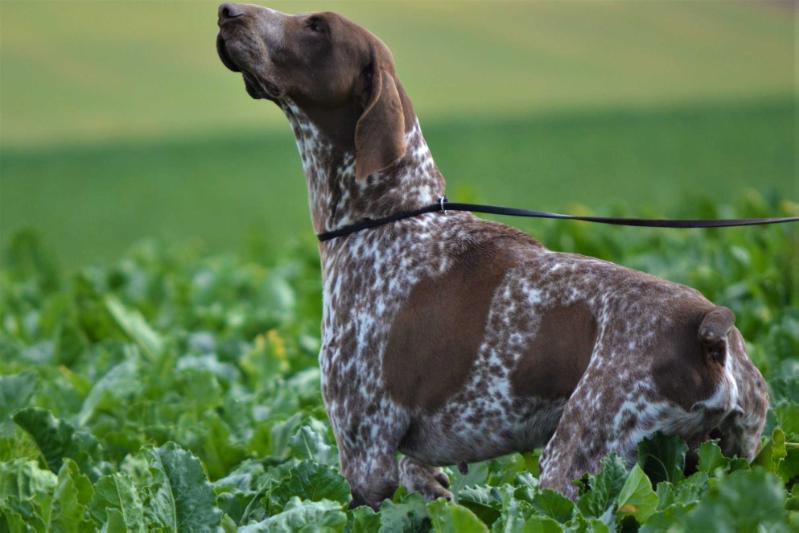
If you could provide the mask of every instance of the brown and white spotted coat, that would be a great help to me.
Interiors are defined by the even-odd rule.
[[[449,496],[447,478],[438,467],[478,461],[543,445],[541,484],[574,497],[573,479],[596,468],[602,455],[614,451],[632,460],[637,441],[658,431],[680,435],[694,446],[711,435],[719,436],[725,452],[751,459],[757,450],[768,404],[764,380],[747,356],[731,312],[708,301],[696,290],[593,258],[550,251],[525,234],[467,213],[435,212],[320,243],[324,286],[321,364],[323,396],[339,447],[341,466],[352,487],[355,502],[376,506],[401,484],[428,497]],[[249,95],[275,101],[293,126],[307,180],[313,225],[318,232],[431,204],[444,194],[444,178],[436,167],[408,98],[396,76],[391,54],[381,41],[347,19],[331,13],[287,15],[260,6],[223,4],[219,11],[218,53],[227,67],[243,73]]]

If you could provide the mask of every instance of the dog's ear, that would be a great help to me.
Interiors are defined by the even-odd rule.
[[[406,154],[405,133],[405,117],[399,84],[380,59],[373,56],[372,64],[364,71],[365,85],[369,90],[365,93],[366,105],[356,125],[354,142],[355,146],[355,161],[356,179],[361,180],[395,162]]]

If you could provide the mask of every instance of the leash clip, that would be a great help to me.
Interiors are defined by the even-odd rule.
[[[447,196],[443,196],[439,197],[439,209],[444,213],[446,213],[446,209],[445,205],[448,201],[446,197]]]

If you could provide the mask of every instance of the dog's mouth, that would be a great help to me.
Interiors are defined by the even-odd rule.
[[[230,70],[234,72],[241,72],[241,69],[237,66],[228,53],[226,45],[224,40],[221,34],[217,35],[216,45],[218,54],[223,64]]]
[[[218,33],[216,43],[217,51],[221,61],[230,71],[242,73],[245,84],[245,89],[250,96],[255,99],[268,99],[276,102],[282,95],[278,87],[273,83],[265,79],[261,79],[253,74],[242,68],[234,61],[229,52],[225,41],[221,34]]]

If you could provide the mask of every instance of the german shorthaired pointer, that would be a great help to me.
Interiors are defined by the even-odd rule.
[[[632,461],[637,441],[658,431],[682,436],[693,446],[712,435],[720,438],[724,452],[751,459],[757,450],[767,407],[765,380],[749,360],[731,310],[714,305],[693,289],[590,257],[553,252],[520,231],[461,212],[433,212],[320,243],[324,287],[321,364],[323,398],[339,445],[341,468],[351,485],[355,502],[376,507],[401,484],[430,498],[451,498],[442,465],[461,465],[543,445],[541,484],[574,498],[574,479],[597,468],[601,456],[614,451]],[[318,233],[432,204],[444,194],[444,179],[432,158],[409,99],[397,77],[391,53],[380,39],[340,15],[328,13],[289,15],[255,5],[222,4],[218,13],[218,53],[226,67],[243,75],[247,92],[254,98],[274,101],[285,113],[293,127],[307,180],[313,225]]]

